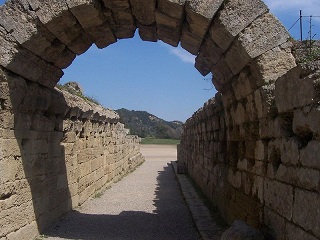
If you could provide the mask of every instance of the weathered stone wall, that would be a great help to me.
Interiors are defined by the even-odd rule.
[[[266,233],[278,239],[320,239],[320,233],[319,224],[314,224],[320,222],[320,121],[320,71],[313,69],[302,69],[298,67],[291,70],[276,81],[274,87],[266,84],[264,88],[273,88],[269,93],[270,102],[267,113],[258,108],[257,100],[253,101],[254,96],[244,99],[234,100],[231,106],[221,102],[221,93],[207,103],[187,121],[181,143],[178,149],[178,158],[180,162],[186,164],[188,172],[201,188],[206,195],[220,211],[225,220],[230,224],[237,219],[242,219],[252,226],[262,229]],[[260,118],[258,113],[263,113]]]
[[[1,107],[0,136],[1,140],[0,147],[0,239],[32,239],[42,231],[56,221],[65,213],[85,202],[88,198],[93,197],[98,191],[102,191],[113,182],[118,180],[131,171],[144,160],[139,150],[139,139],[135,136],[130,136],[124,126],[120,123],[117,114],[110,110],[103,109],[95,104],[89,103],[78,97],[56,89],[49,89],[28,81],[12,73],[1,68],[0,79],[0,97]]]

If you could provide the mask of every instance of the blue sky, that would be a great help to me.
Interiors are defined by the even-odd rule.
[[[156,43],[144,42],[137,35],[132,39],[121,40],[101,50],[93,46],[87,52],[76,58],[71,66],[64,70],[65,74],[60,82],[75,81],[79,82],[87,95],[95,98],[106,107],[114,109],[125,108],[132,110],[144,110],[166,120],[177,120],[184,121],[189,117],[217,92],[212,87],[210,76],[204,77],[194,68],[194,57],[181,48],[174,48],[160,41]],[[320,7],[319,0],[265,0],[271,11],[277,16],[288,30],[299,17],[299,9],[303,10],[303,15],[320,15]],[[316,34],[315,38],[319,39],[320,33],[320,18],[313,18],[313,35]],[[300,38],[298,22],[290,32],[294,38]],[[303,18],[305,39],[307,36],[309,18]],[[0,0],[1,5],[4,1]]]

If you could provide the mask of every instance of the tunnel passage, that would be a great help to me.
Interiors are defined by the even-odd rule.
[[[309,213],[310,209],[304,209],[304,216],[298,215],[305,198],[315,202],[315,206],[319,209],[319,201],[315,200],[319,195],[319,183],[308,183],[319,177],[319,165],[308,152],[316,152],[319,148],[318,135],[319,129],[313,119],[319,120],[318,109],[314,105],[318,92],[314,90],[313,79],[301,75],[297,69],[289,34],[278,20],[269,11],[266,5],[260,0],[247,1],[243,0],[119,0],[51,0],[47,1],[33,0],[11,0],[0,8],[0,62],[2,74],[1,87],[11,98],[1,97],[1,115],[4,120],[7,115],[22,116],[33,119],[36,111],[38,118],[48,119],[53,115],[72,120],[72,116],[64,115],[52,107],[56,101],[65,101],[51,92],[63,74],[62,70],[70,65],[77,55],[83,54],[93,43],[100,48],[104,48],[120,39],[133,37],[137,28],[142,41],[155,41],[160,40],[173,46],[180,44],[184,49],[197,56],[195,66],[203,76],[213,72],[213,83],[219,92],[205,107],[188,120],[183,140],[179,149],[179,159],[186,164],[188,172],[197,182],[220,209],[228,222],[240,218],[257,227],[266,227],[271,234],[289,240],[291,235],[316,237],[320,237],[319,228],[310,224],[311,216],[319,218],[319,214],[315,216]],[[283,97],[283,91],[290,90],[294,96],[292,85],[299,87],[303,77],[309,78],[308,84],[296,105],[290,105],[291,99]],[[18,95],[22,87],[34,104],[32,111],[18,106],[24,98]],[[13,118],[1,127],[13,129],[17,140],[22,123]],[[15,225],[0,237],[4,236],[21,228],[28,230],[28,225]],[[292,160],[289,153],[294,150],[308,160]],[[304,171],[304,176],[311,174],[313,178],[300,179],[297,175],[299,170]],[[41,100],[46,98],[49,91],[51,104],[41,104]],[[21,141],[19,147],[24,144],[34,146],[35,140]],[[37,227],[41,230],[41,219],[36,219]],[[273,171],[272,176],[268,175],[270,163]],[[308,112],[302,108],[307,105],[312,109]],[[53,217],[58,218],[69,207]],[[2,141],[7,143],[6,136],[2,135]],[[294,177],[287,179],[289,171]],[[311,89],[313,94],[305,94]],[[279,229],[289,229],[282,233]]]

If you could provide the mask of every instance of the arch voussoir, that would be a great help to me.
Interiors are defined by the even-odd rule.
[[[179,45],[183,22],[185,17],[185,0],[158,0],[157,10],[156,10],[155,14],[157,26],[157,33],[158,39],[175,47]]]
[[[226,60],[231,70],[234,74],[238,74],[241,70],[244,67],[251,61],[265,52],[288,41],[289,37],[290,37],[287,31],[281,23],[270,13],[266,13],[254,21],[246,28],[240,33],[238,37],[233,43],[229,50],[226,54]]]
[[[91,39],[78,22],[78,21],[70,11],[66,2],[53,0],[43,2],[39,0],[28,0],[30,6],[35,13],[39,19],[48,29],[52,33],[62,42],[67,45],[70,50],[78,55],[83,53],[88,50],[92,43]]]
[[[104,7],[103,12],[107,19],[113,32],[118,39],[128,38],[132,38],[134,35],[136,28],[134,17],[131,10],[130,5],[130,1],[128,0],[120,0],[116,1],[108,0],[103,0]]]
[[[262,54],[253,61],[250,66],[252,73],[255,77],[256,81],[256,85],[259,87],[266,85],[270,83],[274,83],[277,79],[287,73],[292,68],[296,67],[296,63],[295,59],[291,53],[292,44],[291,42],[287,42],[280,45]]]
[[[139,34],[141,39],[145,41],[151,41],[155,42],[158,40],[157,35],[157,30],[155,22],[156,22],[155,17],[156,4],[156,0],[142,0],[144,1],[138,0],[130,0],[131,7],[133,16],[135,17],[137,26],[139,29]]]
[[[41,58],[34,54],[17,43],[13,37],[8,33],[6,32],[4,28],[0,26],[0,65],[17,74],[31,81],[39,83],[52,89],[60,79],[64,73],[60,69],[46,62]]]
[[[29,10],[29,3],[25,0],[18,1],[18,0],[10,1],[0,8],[1,15],[0,24],[7,32],[11,34],[18,43],[44,60],[55,65],[57,67],[63,69],[70,65],[74,59],[76,55],[72,52],[60,41],[42,24],[34,13],[34,12]]]
[[[80,1],[82,0],[75,1],[67,0],[66,2],[69,8],[72,13],[77,19],[82,27],[90,37],[95,44],[98,48],[103,48],[117,41],[117,40],[112,31],[106,17],[104,16],[100,2],[98,0],[94,0]],[[87,17],[90,16],[90,18]]]
[[[210,28],[210,32],[212,40],[221,48],[226,51],[229,47],[238,34],[249,25],[257,18],[263,14],[268,12],[267,6],[260,0],[245,1],[237,0],[233,0],[225,3],[222,8],[214,19]]]
[[[211,0],[209,1],[201,0],[203,1],[190,0],[192,1],[187,1],[185,9],[186,11],[186,20],[183,27],[182,31],[181,40],[181,46],[192,54],[197,55],[199,51],[200,47],[205,36],[211,23],[212,19],[218,10],[224,0],[215,1]]]
[[[198,54],[195,60],[195,68],[204,76],[208,74],[211,70],[212,66],[218,62],[224,52],[218,45],[216,45],[208,33],[207,35],[203,41]]]

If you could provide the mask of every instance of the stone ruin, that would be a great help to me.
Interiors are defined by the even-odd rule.
[[[178,150],[178,160],[230,224],[237,218],[277,239],[320,239],[320,161],[320,130],[319,73],[317,69],[307,70],[298,66],[289,34],[261,0],[46,0],[12,0],[0,7],[0,216],[0,240],[31,239],[53,223],[62,215],[74,208],[143,161],[136,137],[129,136],[115,113],[82,101],[54,88],[63,74],[62,70],[70,65],[77,55],[82,54],[93,44],[102,49],[122,38],[132,38],[137,28],[141,39],[145,41],[162,41],[173,46],[180,44],[184,49],[197,56],[195,66],[202,75],[213,74],[213,83],[219,92],[187,121],[182,140]]]

